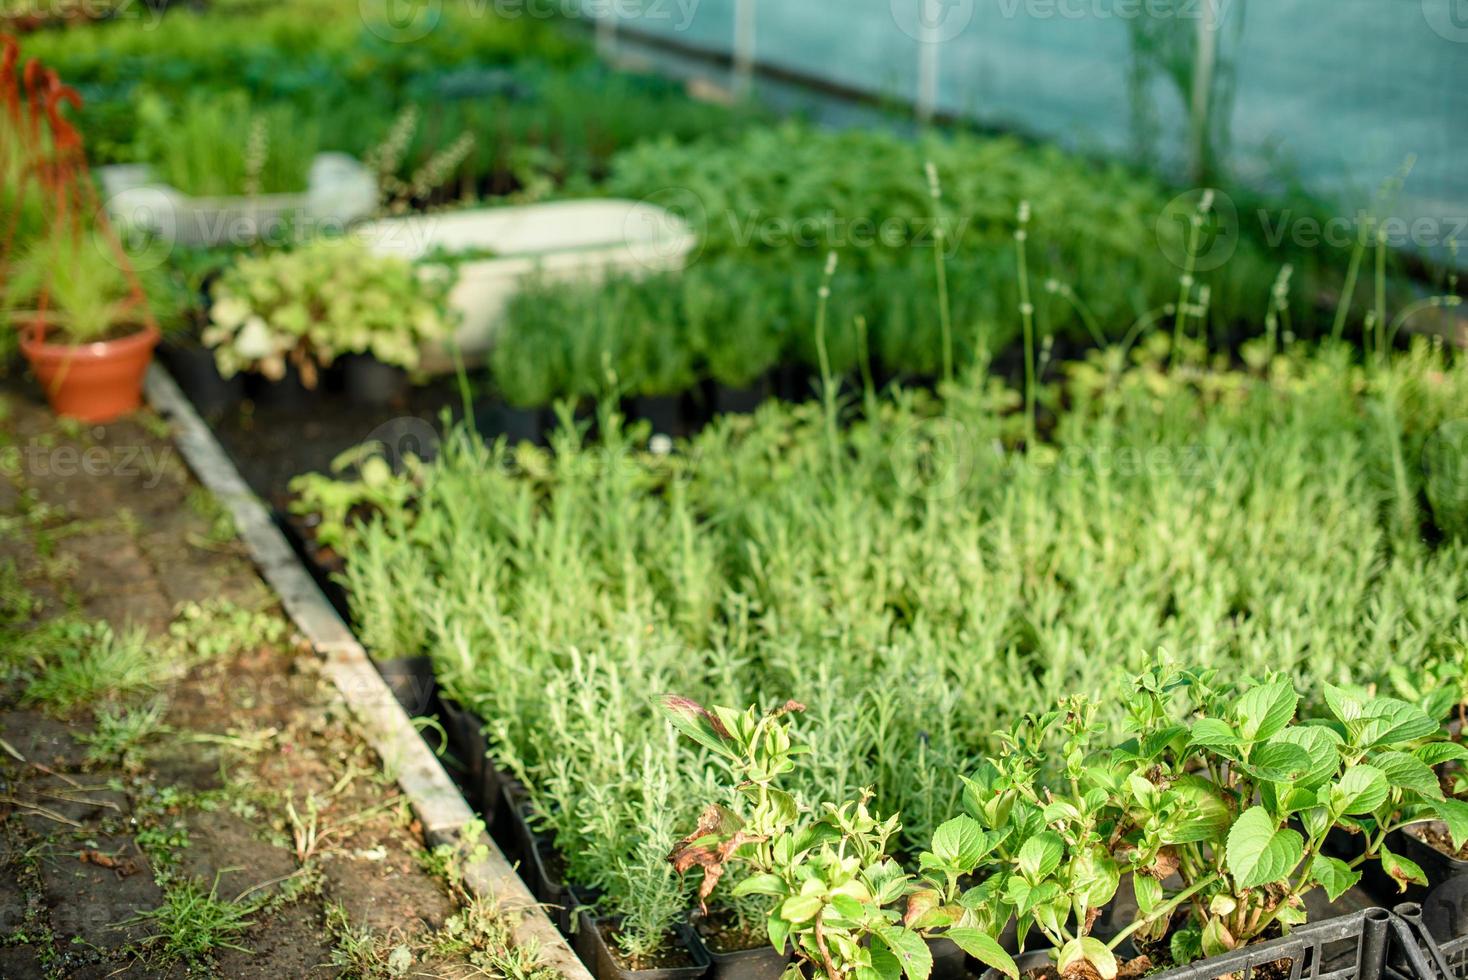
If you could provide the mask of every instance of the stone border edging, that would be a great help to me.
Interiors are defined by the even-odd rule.
[[[461,832],[476,816],[366,655],[364,648],[328,602],[277,526],[266,507],[247,485],[217,440],[163,367],[155,362],[148,371],[145,390],[148,403],[169,423],[175,444],[200,482],[215,495],[232,516],[238,534],[294,624],[323,659],[324,669],[361,725],[362,732],[410,802],[429,845],[461,843]],[[538,948],[543,962],[569,980],[592,980],[590,974],[488,834],[481,832],[479,842],[488,848],[487,856],[465,868],[465,883],[478,897],[494,900],[515,919],[513,930],[517,943]]]

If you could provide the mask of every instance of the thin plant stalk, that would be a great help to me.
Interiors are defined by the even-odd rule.
[[[1019,310],[1022,318],[1026,381],[1025,390],[1026,442],[1027,447],[1033,448],[1036,438],[1036,385],[1034,308],[1031,296],[1028,272],[1027,255],[1028,224],[1030,219],[1030,204],[1026,201],[1021,203],[1018,212],[1018,227],[1015,234],[1018,268]]]
[[[1377,333],[1377,345],[1378,357],[1384,360],[1386,355],[1386,243],[1384,231],[1378,226],[1376,238],[1375,297],[1375,322]]]
[[[1366,231],[1363,227],[1359,232],[1349,263],[1341,297],[1337,307],[1331,335],[1332,344],[1338,344],[1343,339],[1344,329],[1358,280],[1361,266],[1366,248]]]
[[[478,436],[477,426],[474,414],[472,386],[468,376],[461,350],[456,337],[451,334],[447,339],[447,345],[453,362],[457,386],[460,397],[465,424],[474,436]]]
[[[1106,339],[1093,313],[1069,284],[1053,279],[1046,281],[1046,292],[1063,297],[1077,313],[1098,349],[1107,347]]]
[[[1197,253],[1205,217],[1211,209],[1213,201],[1212,191],[1208,190],[1203,193],[1196,210],[1190,219],[1189,237],[1183,272],[1179,279],[1179,294],[1176,310],[1171,358],[1173,364],[1177,363],[1188,316],[1189,304],[1195,279]]]
[[[945,260],[946,235],[942,222],[942,190],[936,166],[931,162],[927,162],[926,169],[933,209],[932,213],[934,224],[933,239],[935,270],[937,284],[941,336],[942,380],[946,384],[953,382],[954,359],[951,311]]]
[[[1282,317],[1285,332],[1289,332],[1291,328],[1289,320],[1288,297],[1289,286],[1293,271],[1292,265],[1286,264],[1281,269],[1271,290],[1270,304],[1265,319],[1266,325],[1267,349],[1271,360],[1278,351],[1278,340]]]
[[[821,376],[822,392],[832,473],[839,479],[840,473],[840,458],[837,425],[836,387],[826,342],[826,332],[831,286],[838,263],[838,255],[832,250],[828,255],[818,296],[816,328],[816,346]]]
[[[854,325],[858,347],[859,367],[862,376],[864,403],[869,415],[874,415],[876,406],[876,391],[871,366],[868,323],[864,316],[858,314],[854,319]]]
[[[1430,309],[1455,308],[1462,303],[1461,297],[1453,294],[1425,298],[1408,305],[1396,316],[1388,328],[1386,341],[1389,348],[1394,345],[1396,337],[1408,321],[1420,313]]]

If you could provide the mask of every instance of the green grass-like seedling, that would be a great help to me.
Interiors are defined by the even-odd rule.
[[[178,882],[167,889],[163,905],[134,916],[127,923],[146,923],[158,930],[138,943],[139,950],[151,955],[159,965],[183,963],[193,966],[201,965],[211,953],[227,949],[249,953],[249,949],[238,942],[250,926],[255,907],[246,903],[222,901],[217,897],[217,878],[207,892],[199,881],[191,879]]]
[[[84,623],[73,620],[60,620],[47,624],[23,640],[33,674],[22,696],[22,702],[64,712],[93,701],[119,698],[153,689],[162,680],[166,667],[149,645],[145,631],[135,627],[119,633],[103,622]]]
[[[77,735],[77,740],[88,746],[87,762],[94,765],[120,764],[125,770],[135,770],[140,766],[142,748],[147,741],[169,730],[163,723],[166,705],[161,699],[145,707],[134,709],[115,709],[104,705],[97,713],[95,731]]]

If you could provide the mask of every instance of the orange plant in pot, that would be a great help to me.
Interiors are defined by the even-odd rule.
[[[32,59],[21,68],[16,39],[0,34],[0,315],[19,331],[19,347],[57,413],[90,422],[108,422],[139,407],[142,381],[160,336],[139,277],[101,209],[86,167],[82,138],[62,113],[65,106],[79,107],[79,95],[61,83],[55,72]]]

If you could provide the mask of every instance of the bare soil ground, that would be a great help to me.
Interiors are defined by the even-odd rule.
[[[235,539],[226,515],[189,476],[158,421],[145,415],[106,427],[67,426],[16,388],[0,389],[0,961],[0,977],[260,977],[544,976],[532,950],[512,947],[503,918],[456,887],[454,855],[428,855],[408,807],[320,673],[313,653],[299,645]]]

